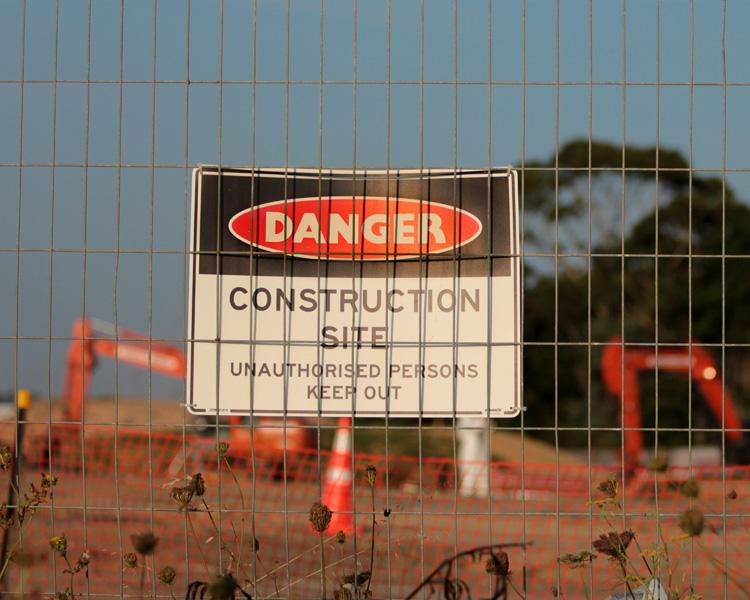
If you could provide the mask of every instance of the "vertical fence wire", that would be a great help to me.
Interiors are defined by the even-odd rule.
[[[727,498],[726,463],[726,397],[725,390],[726,380],[725,376],[726,366],[726,222],[726,189],[727,151],[727,56],[726,45],[727,23],[727,1],[723,0],[722,5],[721,32],[722,92],[722,157],[721,186],[721,333],[720,361],[722,389],[721,394],[721,462],[722,470],[721,477],[722,489],[721,512],[723,531],[727,531]],[[726,534],[722,539],[722,556],[723,564],[728,564],[728,548]],[[722,595],[724,599],[728,598],[728,576],[725,572],[722,577]]]

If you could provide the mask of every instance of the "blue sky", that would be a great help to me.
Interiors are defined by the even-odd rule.
[[[67,81],[54,86],[56,5],[52,0],[26,0],[25,68],[21,73],[21,0],[3,0],[0,33],[0,185],[3,209],[0,225],[0,389],[12,390],[18,364],[18,382],[43,395],[59,393],[66,341],[47,342],[47,336],[67,336],[72,320],[84,310],[107,321],[117,317],[120,324],[165,338],[184,339],[186,213],[189,203],[186,169],[171,167],[187,164],[342,166],[396,167],[513,165],[553,155],[558,126],[560,142],[589,135],[589,96],[591,92],[591,137],[620,144],[624,133],[629,144],[654,145],[658,126],[660,144],[690,152],[691,4],[688,0],[660,1],[660,111],[657,115],[657,2],[653,0],[595,0],[592,6],[593,64],[589,64],[589,0],[559,0],[559,58],[557,54],[555,0],[424,0],[424,28],[418,0],[393,0],[390,21],[390,88],[382,82],[388,77],[388,3],[383,0],[359,0],[356,23],[356,77],[361,83],[354,87],[354,2],[323,1],[323,90],[320,85],[320,0],[290,0],[257,0],[257,57],[253,57],[252,0],[225,0],[222,46],[219,1],[191,0],[189,46],[186,38],[186,0],[124,0],[123,86],[119,86],[121,2],[98,0],[92,3],[90,87],[87,91],[88,0],[60,0],[57,32],[57,79]],[[721,168],[723,148],[722,5],[720,0],[694,1],[693,167],[700,169]],[[750,169],[750,35],[750,1],[727,0],[727,167]],[[146,393],[146,374],[122,368],[119,389],[124,396]],[[112,393],[114,370],[104,363],[94,378],[93,393]],[[182,384],[153,377],[153,396],[180,397]],[[750,174],[732,171],[727,180],[745,198],[750,199]],[[22,132],[19,107],[20,80],[25,79]],[[154,8],[156,12],[156,86],[154,78]],[[118,132],[120,88],[122,92],[122,137]],[[52,119],[56,123],[53,185]],[[625,112],[621,84],[628,80]],[[123,164],[137,166],[116,169],[120,151]],[[22,249],[17,286],[17,248]],[[561,88],[555,87],[558,58]],[[459,85],[452,85],[457,64]],[[257,85],[251,84],[255,62]],[[421,64],[425,85],[419,86]]]

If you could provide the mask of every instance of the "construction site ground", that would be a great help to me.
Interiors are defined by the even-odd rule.
[[[339,545],[329,530],[324,540],[327,588],[335,587],[348,572],[369,570],[374,515],[375,546],[372,588],[375,597],[405,597],[444,560],[460,552],[491,544],[508,544],[513,584],[530,598],[582,598],[581,574],[558,564],[560,555],[592,549],[592,541],[609,530],[632,529],[640,546],[629,551],[634,558],[661,540],[670,548],[670,567],[662,576],[709,599],[723,593],[723,569],[728,570],[728,597],[735,597],[737,586],[750,584],[746,570],[738,568],[750,558],[748,519],[750,504],[750,468],[671,469],[663,474],[640,469],[620,483],[615,501],[601,506],[596,486],[618,468],[532,459],[549,451],[525,435],[523,464],[516,458],[491,463],[488,476],[490,497],[462,496],[458,490],[466,469],[458,468],[453,458],[355,452],[352,512],[356,520],[356,532]],[[49,411],[28,416],[42,423],[27,425],[21,484],[26,487],[46,469],[44,440],[54,439],[52,471],[59,477],[52,506],[39,510],[24,535],[22,568],[12,570],[11,589],[44,595],[65,585],[64,563],[53,557],[46,540],[64,532],[73,556],[87,548],[92,558],[89,577],[84,585],[94,597],[121,593],[136,594],[140,573],[124,566],[123,555],[131,549],[130,534],[152,530],[161,538],[156,554],[147,563],[150,583],[159,594],[170,594],[153,574],[167,564],[177,569],[175,588],[181,596],[190,581],[207,579],[220,563],[231,567],[254,597],[306,597],[320,593],[321,543],[308,522],[310,505],[321,499],[330,452],[325,449],[230,458],[227,465],[216,454],[216,439],[160,425],[161,405],[153,402],[150,428],[127,420],[150,418],[135,410],[116,427],[92,424],[83,436],[76,426],[48,426]],[[616,564],[601,555],[584,574],[599,598],[624,587]],[[452,574],[470,585],[478,597],[490,594],[491,579],[484,571],[484,559],[465,556]],[[188,511],[180,510],[170,491],[199,471],[207,482],[206,500],[194,498]],[[705,529],[699,538],[687,538],[678,527],[679,513],[692,504],[705,512]],[[690,501],[679,494],[679,483],[692,475],[701,482],[701,497]],[[369,463],[377,467],[374,506],[363,472]],[[507,452],[521,441],[505,435],[492,441]],[[91,420],[108,406],[92,403],[86,419]],[[2,430],[2,440],[12,440],[13,428],[9,423]],[[645,578],[645,568],[635,560],[635,568]],[[259,551],[253,555],[252,538],[257,539]],[[103,412],[100,423],[113,420]],[[452,435],[448,428],[439,435]]]

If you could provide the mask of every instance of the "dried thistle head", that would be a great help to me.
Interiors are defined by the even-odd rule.
[[[235,591],[239,586],[230,572],[225,574],[216,576],[209,582],[208,587],[209,597],[213,600],[234,600]]]
[[[135,551],[143,556],[146,556],[152,554],[158,544],[159,540],[152,532],[147,532],[145,533],[136,533],[131,535],[131,542]]]
[[[334,590],[334,600],[353,600],[354,597],[351,590],[349,586],[345,585],[341,585],[339,588]]]
[[[669,462],[667,454],[655,454],[649,462],[647,468],[653,472],[659,473],[664,472],[668,469]]]
[[[197,473],[192,476],[190,483],[190,486],[192,489],[195,496],[200,497],[204,495],[206,490],[205,479],[203,478],[201,473]]]
[[[58,481],[58,477],[47,473],[41,473],[41,486],[42,490],[48,490],[52,488],[57,485]]]
[[[138,562],[137,555],[133,552],[127,552],[123,557],[123,562],[126,568],[130,568],[132,569],[138,567]]]
[[[346,540],[346,535],[344,531],[343,530],[339,530],[336,535],[336,542],[339,544],[344,544]]]
[[[626,530],[620,533],[612,531],[605,534],[601,534],[598,539],[593,542],[594,549],[599,553],[620,561],[624,560],[627,549],[634,537],[634,533],[630,530]]]
[[[377,475],[377,470],[375,466],[371,464],[368,464],[365,470],[366,479],[370,487],[374,487]]]
[[[492,553],[485,562],[485,572],[504,578],[507,577],[510,571],[508,554],[505,551],[501,550],[497,553]]]
[[[73,594],[71,590],[67,588],[65,590],[57,592],[56,593],[54,597],[55,600],[73,600]]]
[[[13,455],[10,449],[6,446],[2,446],[0,449],[0,470],[6,471],[12,466],[13,462]]]
[[[187,510],[195,492],[191,484],[188,486],[171,488],[170,496],[178,505],[178,510],[180,511]]]
[[[681,495],[687,498],[697,498],[700,492],[700,486],[698,482],[693,478],[689,478],[681,485],[680,490]]]
[[[222,458],[226,457],[228,453],[230,447],[228,443],[223,441],[218,443],[217,450],[219,457]]]
[[[319,533],[323,533],[329,526],[332,516],[332,512],[326,505],[316,502],[310,507],[309,519],[312,524],[314,529]]]
[[[682,512],[679,518],[679,528],[690,537],[696,537],[701,535],[704,527],[705,521],[703,512],[699,509],[695,508],[691,508]]]
[[[558,562],[567,566],[572,569],[585,567],[589,563],[596,559],[596,555],[586,550],[576,553],[571,553],[565,554],[558,558]]]
[[[67,553],[68,545],[66,537],[63,535],[55,536],[49,539],[49,545],[51,549],[59,554],[64,557]]]
[[[158,579],[163,583],[167,585],[171,585],[174,581],[176,577],[176,572],[174,568],[170,566],[166,566],[160,570],[158,574]]]
[[[597,489],[602,493],[608,498],[613,498],[617,496],[618,490],[618,483],[616,479],[612,476],[603,481],[598,484]]]
[[[361,571],[356,574],[356,579],[354,573],[348,573],[344,575],[343,579],[344,583],[349,584],[357,588],[364,586],[369,580],[371,575],[370,571]]]
[[[737,490],[731,489],[727,494],[727,499],[734,500],[738,498],[738,493],[735,491]]]

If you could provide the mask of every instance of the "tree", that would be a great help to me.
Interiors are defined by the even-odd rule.
[[[524,204],[530,227],[526,234],[525,252],[539,252],[554,230],[552,253],[541,267],[531,258],[525,264],[524,340],[542,345],[526,346],[524,387],[527,425],[549,427],[555,424],[555,411],[549,410],[557,390],[559,426],[580,426],[587,424],[590,392],[592,426],[611,426],[618,418],[617,402],[605,399],[599,372],[600,345],[591,347],[589,372],[589,313],[591,341],[597,344],[619,335],[629,342],[687,343],[691,338],[702,343],[750,342],[750,277],[745,276],[745,257],[750,254],[750,210],[720,178],[691,174],[686,159],[677,151],[660,149],[656,182],[657,153],[655,148],[625,148],[594,142],[574,140],[560,148],[556,175],[554,158],[531,165],[524,178]],[[689,385],[685,378],[659,373],[659,427],[687,428]],[[737,399],[747,385],[748,359],[743,349],[727,348],[724,372],[727,385]],[[655,377],[643,377],[642,388],[645,427],[654,424]],[[717,427],[695,391],[693,395],[693,427]],[[561,436],[561,443],[586,444],[586,430]],[[664,433],[660,441],[687,444],[687,438]],[[618,433],[595,439],[593,443],[620,442]],[[721,346],[712,350],[721,365]],[[558,343],[555,376],[555,339]]]

